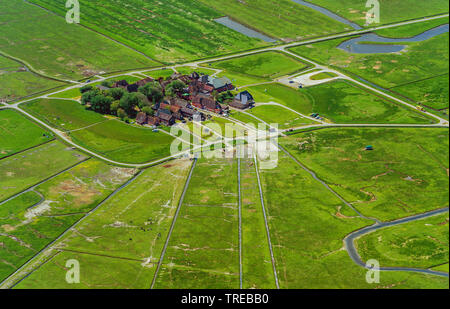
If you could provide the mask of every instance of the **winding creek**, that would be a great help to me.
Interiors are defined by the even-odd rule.
[[[377,223],[354,232],[350,234],[344,239],[344,243],[347,251],[352,260],[357,264],[362,267],[367,268],[365,263],[362,260],[356,249],[355,244],[355,240],[365,235],[376,231],[380,229],[394,226],[423,219],[433,216],[445,213],[449,211],[448,207],[444,208],[417,215],[389,222]],[[404,267],[380,267],[380,271],[401,271],[416,272],[447,277],[449,277],[449,274],[444,272],[429,270],[431,269],[424,269]]]

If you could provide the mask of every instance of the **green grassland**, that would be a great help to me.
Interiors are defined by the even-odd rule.
[[[2,86],[0,89],[0,99],[5,99],[6,101],[10,101],[49,89],[64,85],[65,83],[45,78],[28,71],[22,71],[23,66],[16,62],[0,55],[0,83]]]
[[[310,79],[313,80],[322,80],[332,78],[338,76],[334,73],[328,72],[322,72],[311,76]]]
[[[68,136],[76,143],[93,151],[113,160],[126,163],[145,163],[153,160],[162,158],[170,155],[170,145],[174,138],[167,134],[160,132],[152,132],[152,129],[133,126],[117,120],[105,117],[97,113],[87,110],[76,101],[51,99],[41,99],[24,104],[24,109],[30,112],[50,125],[68,132]]]
[[[408,47],[404,50],[398,53],[376,54],[363,54],[349,53],[336,47],[348,39],[348,38],[343,39],[331,40],[309,45],[292,48],[290,50],[295,53],[299,54],[324,64],[332,66],[359,76],[369,81],[388,89],[399,85],[429,78],[448,73],[449,51],[448,43],[449,34],[445,33],[430,39],[422,42],[406,43],[401,44]]]
[[[431,269],[438,271],[447,272],[448,274],[449,270],[449,263],[445,263],[445,264],[434,267]]]
[[[314,10],[298,4],[290,0],[256,0],[250,1],[228,0],[217,0],[213,1],[201,0],[200,1],[216,9],[224,15],[226,15],[244,25],[275,38],[287,41],[304,39],[338,32],[342,32],[351,28],[324,15]]]
[[[29,187],[87,158],[80,153],[68,147],[57,141],[54,141],[1,160],[0,163],[0,201],[20,192]]]
[[[261,175],[265,201],[269,219],[269,224],[278,277],[281,288],[329,288],[333,289],[344,288],[360,289],[365,288],[383,289],[396,288],[447,288],[449,284],[447,278],[402,272],[382,272],[380,284],[367,284],[366,279],[366,270],[354,264],[343,247],[342,240],[348,233],[370,223],[370,221],[361,219],[352,211],[293,161],[280,151],[277,169],[270,170],[261,170]]]
[[[201,75],[211,75],[215,73],[215,70],[205,68],[201,67],[196,67],[196,68],[188,66],[184,66],[180,67],[177,67],[175,68],[178,73],[188,75],[194,72],[196,72]]]
[[[198,161],[193,174],[164,258],[163,264],[156,279],[155,288],[239,288],[238,207],[237,161],[228,159],[202,159]]]
[[[317,113],[331,121],[337,123],[431,123],[431,120],[415,111],[396,104],[366,90],[358,87],[350,82],[342,81],[336,81],[334,82],[326,83],[298,90],[279,84],[270,84],[248,87],[247,90],[251,92],[254,97],[256,102],[274,102],[282,104],[295,110],[300,113],[307,115],[313,113]]]
[[[78,25],[69,24],[62,18],[26,2],[17,0],[3,1],[0,4],[2,31],[0,35],[0,50],[21,59],[29,64],[40,73],[64,79],[80,79],[84,76],[89,76],[103,71],[108,72],[134,68],[151,67],[159,64],[143,56],[136,52]],[[83,15],[88,14],[86,5],[83,10]],[[62,2],[61,8],[66,15],[64,3]]]
[[[264,52],[251,55],[215,62],[209,63],[209,66],[213,67],[213,68],[225,70],[225,75],[229,72],[233,74],[239,74],[246,75],[251,78],[263,79],[269,81],[285,75],[291,75],[307,67],[307,65],[288,55],[278,52]]]
[[[253,159],[243,159],[240,164],[241,172],[241,186],[242,220],[242,260],[243,272],[242,276],[244,289],[261,289],[266,288],[271,289],[276,288],[274,275],[266,231],[263,211],[260,198],[255,166]]]
[[[253,108],[245,112],[252,115],[253,115],[270,125],[274,124],[278,124],[278,129],[285,129],[289,128],[298,127],[304,125],[315,123],[315,122],[307,118],[301,116],[291,111],[280,106],[272,105],[261,105]],[[253,123],[256,125],[260,122],[256,119],[253,119]]]
[[[0,248],[0,280],[22,265],[77,221],[87,212],[93,208],[110,194],[119,186],[133,175],[134,169],[122,169],[109,166],[99,161],[89,160],[42,184],[33,190],[17,197],[0,206],[2,220],[0,228],[0,239],[3,244]]]
[[[426,269],[449,262],[449,213],[426,219],[407,223],[400,225],[383,229],[377,231],[363,236],[356,241],[356,245],[359,253],[363,261],[371,259],[377,259],[382,267],[412,267]]]
[[[448,2],[444,0],[431,0],[427,1],[405,0],[380,0],[380,23],[385,24],[398,22],[448,12]],[[346,18],[362,26],[366,23],[365,13],[369,9],[365,7],[367,1],[351,0],[307,0],[310,2],[326,8],[341,16]]]
[[[410,24],[398,27],[395,27],[377,30],[376,33],[377,34],[384,37],[395,38],[407,38],[415,36],[420,34],[429,29],[431,29],[444,24],[449,23],[449,17],[441,18],[422,22]]]
[[[53,134],[46,131],[28,119],[18,112],[11,110],[0,110],[0,159],[31,147],[44,143],[53,139]]]
[[[94,112],[86,110],[84,106],[75,101],[52,99],[37,99],[21,105],[22,108],[36,117],[40,119],[53,127],[63,131],[67,131],[79,129],[98,123],[108,120],[103,115]]]
[[[146,163],[157,159],[161,159],[170,155],[170,145],[175,138],[167,134],[160,132],[152,132],[152,129],[133,126],[117,120],[112,119],[81,130],[71,132],[68,136],[77,144],[83,146],[110,159],[125,163]]]
[[[46,263],[22,282],[18,288],[88,288],[130,288],[149,289],[151,282],[165,241],[190,167],[190,161],[178,160],[146,170],[120,192],[109,200],[78,226],[76,231],[69,232],[55,247],[59,254]],[[80,284],[70,285],[65,282],[65,271],[57,266],[69,259],[76,259],[80,261],[82,275]],[[47,274],[52,274],[50,279]]]
[[[284,138],[279,142],[304,164],[314,171],[322,179],[365,215],[377,218],[384,221],[405,217],[431,210],[448,206],[449,201],[448,196],[448,162],[449,158],[448,149],[448,130],[427,128],[422,129],[354,128],[341,128],[337,129],[327,129],[294,135]],[[364,151],[367,144],[374,147],[374,151]]]
[[[411,84],[400,85],[390,89],[393,91],[409,98],[423,105],[431,108],[437,110],[442,110],[448,109],[449,105],[449,77],[448,73],[446,74],[415,82]]]
[[[249,38],[214,22],[213,19],[220,17],[220,13],[196,0],[166,0],[162,2],[154,0],[150,1],[138,0],[117,0],[106,2],[99,0],[81,0],[80,4],[83,10],[82,24],[109,36],[138,50],[155,59],[165,62],[173,62],[206,57],[267,45],[260,40]],[[47,0],[34,0],[32,1],[65,16],[64,0],[53,1]]]

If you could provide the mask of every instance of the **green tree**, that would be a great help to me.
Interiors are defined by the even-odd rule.
[[[139,103],[139,98],[137,94],[138,93],[126,93],[120,100],[119,107],[124,110],[130,118],[134,118],[137,114],[136,107],[138,107]]]
[[[112,89],[108,90],[108,95],[112,97],[115,100],[120,100],[126,92],[124,89],[120,88],[110,88]]]
[[[122,119],[125,119],[127,117],[127,113],[121,108],[120,107],[117,111],[117,116]]]
[[[150,106],[146,106],[142,108],[142,112],[143,112],[150,116],[154,116],[155,112]]]
[[[147,96],[147,98],[153,102],[154,103],[159,103],[163,98],[163,93],[161,85],[157,82],[153,82],[151,83],[147,83],[146,85],[142,86],[138,89],[139,92]]]
[[[178,80],[173,80],[166,88],[166,95],[170,96],[171,97],[176,96],[174,95],[178,92],[184,91],[183,90],[186,86],[182,81]]]
[[[113,115],[117,115],[117,112],[120,106],[120,101],[118,100],[111,102],[110,111],[110,113]]]
[[[83,94],[84,93],[92,90],[93,88],[94,87],[90,85],[86,85],[80,88],[80,92]]]
[[[110,107],[113,100],[111,97],[103,96],[105,95],[98,94],[92,98],[90,104],[91,102],[89,109],[102,114],[109,114],[110,112]]]
[[[85,105],[92,102],[90,101],[96,96],[100,94],[100,91],[96,88],[95,88],[91,90],[83,93],[82,95],[81,102],[84,106]]]

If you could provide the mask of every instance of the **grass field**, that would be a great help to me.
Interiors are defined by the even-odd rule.
[[[80,153],[68,147],[57,141],[54,141],[1,160],[0,163],[0,175],[3,175],[0,179],[0,201],[4,200],[10,196],[20,192],[29,187],[85,159],[86,157]]]
[[[0,159],[31,147],[47,142],[54,138],[52,134],[46,131],[22,115],[18,112],[11,110],[0,110]]]
[[[426,219],[412,222],[393,227],[382,229],[359,238],[356,242],[358,252],[363,260],[375,259],[379,261],[381,267],[391,267],[395,266],[404,267],[412,267],[425,269],[432,268],[437,265],[448,263],[449,259],[449,213]]]
[[[220,17],[220,13],[196,0],[168,0],[161,2],[154,0],[150,1],[136,0],[116,0],[106,3],[100,0],[81,0],[80,4],[83,10],[82,24],[111,37],[136,49],[155,59],[165,62],[174,62],[223,54],[266,45],[262,41],[250,38],[214,22],[213,19]],[[64,7],[64,0],[53,1],[45,0],[33,0],[33,2],[44,6],[62,15],[66,14]]]
[[[16,62],[0,55],[0,83],[2,86],[0,89],[0,100],[3,99],[10,101],[49,89],[64,85],[65,83],[41,77],[29,71],[23,71],[23,66]]]
[[[51,98],[63,98],[72,99],[79,98],[81,97],[80,88],[74,88],[48,96]],[[121,75],[123,76],[119,76],[111,78],[106,79],[105,81],[109,81],[113,82],[121,80],[125,80],[130,84],[145,78],[144,76],[140,77],[128,75]],[[101,84],[103,81],[102,82],[98,82],[90,84],[90,85],[94,87]]]
[[[124,163],[146,163],[157,159],[161,159],[170,155],[170,146],[174,138],[167,134],[160,132],[152,132],[152,129],[133,126],[117,120],[109,120],[81,130],[71,132],[69,136],[74,142],[106,157]]]
[[[398,27],[387,28],[385,29],[377,30],[376,33],[377,34],[384,37],[395,38],[407,38],[415,36],[420,34],[429,29],[431,29],[444,24],[449,23],[449,17],[441,18],[418,23],[415,23]]]
[[[228,16],[242,24],[272,37],[286,41],[297,40],[339,32],[352,29],[314,10],[298,4],[290,0],[256,0],[252,1],[224,0],[206,1],[208,0],[199,0],[202,2],[216,9],[224,15]]]
[[[240,164],[241,172],[241,186],[242,220],[242,260],[243,272],[242,276],[244,289],[263,288],[272,289],[276,288],[274,275],[265,224],[263,211],[259,193],[258,183],[254,161],[251,159],[243,159]]]
[[[196,166],[170,240],[161,269],[156,280],[155,288],[239,288],[239,269],[238,204],[237,167],[236,160],[216,159],[200,159]]]
[[[443,0],[417,1],[413,0],[380,0],[380,23],[385,24],[398,22],[448,12],[448,1]],[[348,19],[362,26],[366,23],[365,13],[368,10],[365,6],[367,1],[351,0],[309,0],[309,2],[319,5],[328,9],[339,15]]]
[[[0,50],[29,63],[32,67],[40,73],[63,79],[78,79],[102,72],[108,72],[135,68],[152,67],[159,64],[133,51],[80,26],[66,23],[64,19],[24,1],[16,0],[10,1],[2,1],[0,5],[2,30],[0,34]],[[64,2],[61,2],[61,8],[66,15]],[[83,15],[87,14],[87,8],[85,4]]]
[[[365,215],[377,218],[384,221],[404,217],[447,206],[449,202],[448,191],[448,157],[448,129],[416,129],[343,128],[322,130],[293,135],[280,141],[289,151],[346,199]],[[367,144],[374,147],[374,151],[364,151]]]
[[[254,97],[256,102],[276,102],[291,108],[305,115],[309,115],[312,113],[318,113],[332,122],[339,123],[430,123],[431,120],[416,112],[393,103],[366,90],[358,87],[351,83],[342,81],[336,81],[298,90],[279,84],[271,84],[248,87],[247,90],[251,92]]]
[[[253,115],[270,125],[277,124],[279,129],[284,129],[291,128],[314,123],[316,123],[307,118],[301,116],[295,113],[280,106],[272,105],[261,105],[253,108],[247,111],[248,114]],[[253,123],[256,125],[260,122],[256,119],[253,119]]]
[[[170,155],[170,145],[174,138],[167,134],[160,132],[154,133],[151,129],[134,126],[111,118],[106,118],[99,114],[85,109],[82,105],[75,101],[51,99],[40,99],[23,105],[25,109],[49,124],[61,130],[68,131],[68,136],[79,145],[101,154],[108,158],[125,163],[145,163],[153,160],[162,158]]]
[[[434,77],[448,73],[448,54],[449,56],[448,41],[449,35],[446,33],[422,42],[406,43],[401,44],[408,47],[404,50],[397,53],[379,54],[365,54],[349,53],[336,47],[349,38],[332,40],[309,45],[297,47],[290,49],[293,52],[319,62],[357,75],[369,81],[389,89],[393,87],[406,84],[425,79]],[[425,27],[421,32],[428,30]]]
[[[104,199],[115,189],[132,176],[135,171],[131,169],[123,169],[109,166],[99,161],[89,160],[42,184],[32,191],[19,196],[0,207],[2,222],[0,228],[0,240],[3,244],[0,248],[0,280],[19,267],[42,249],[72,225]]]
[[[290,158],[280,152],[277,168],[272,170],[260,170],[266,206],[269,218],[269,224],[280,288],[329,288],[333,289],[342,288],[422,288],[427,287],[448,288],[448,278],[401,272],[382,272],[380,284],[367,284],[366,279],[366,270],[354,264],[343,247],[342,240],[349,232],[372,222],[361,219],[352,211],[302,169]]]
[[[391,88],[391,90],[402,95],[407,97],[423,105],[431,108],[437,110],[443,110],[448,109],[449,105],[449,77],[448,73],[446,74],[419,81],[414,82],[410,84],[401,85]]]
[[[225,76],[229,72],[232,74],[240,74],[248,76],[250,78],[261,78],[268,81],[287,75],[291,75],[307,67],[307,64],[300,62],[294,58],[285,54],[278,52],[265,52],[216,62],[214,62],[207,64],[213,68],[225,70],[224,74]]]
[[[178,203],[190,166],[190,161],[178,160],[165,165],[146,170],[120,192],[79,225],[76,231],[69,232],[55,247],[58,255],[53,258],[20,284],[19,288],[53,287],[66,288],[130,288],[149,289],[157,263]],[[65,271],[57,266],[73,258],[79,260],[83,274],[79,285],[68,285],[65,280]],[[46,278],[47,274],[52,274],[51,278]]]
[[[75,101],[52,99],[38,99],[21,105],[22,108],[53,127],[63,131],[67,131],[79,129],[108,120],[100,114],[86,110],[84,106]]]

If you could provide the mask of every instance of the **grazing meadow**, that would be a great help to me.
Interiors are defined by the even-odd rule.
[[[448,129],[419,128],[333,128],[295,134],[281,140],[280,143],[301,162],[312,170],[363,214],[384,221],[388,221],[448,206],[449,165],[448,142]],[[370,151],[365,150],[366,146],[372,146],[374,150]]]
[[[33,122],[28,119],[17,111],[5,109],[7,110],[0,110],[0,159],[31,147],[50,141],[54,138],[53,134],[43,129]]]

